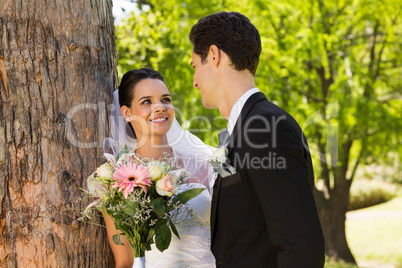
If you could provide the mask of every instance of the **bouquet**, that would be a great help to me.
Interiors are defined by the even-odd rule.
[[[177,194],[178,187],[188,176],[186,169],[175,169],[175,159],[166,157],[163,161],[145,161],[139,158],[133,151],[129,152],[125,146],[116,157],[105,152],[104,156],[107,162],[98,167],[96,171],[88,177],[88,196],[98,198],[86,207],[80,220],[88,221],[92,219],[94,211],[98,210],[112,217],[118,233],[113,236],[113,241],[119,245],[123,245],[121,238],[124,234],[131,247],[136,258],[145,256],[145,251],[151,249],[151,244],[155,243],[160,252],[168,248],[173,234],[180,238],[175,225],[174,218],[187,202],[201,193],[204,189],[195,188],[187,190]]]

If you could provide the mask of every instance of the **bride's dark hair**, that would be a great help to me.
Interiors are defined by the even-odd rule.
[[[134,97],[134,89],[137,84],[141,81],[149,78],[154,79],[158,79],[166,84],[163,76],[157,71],[150,68],[142,68],[138,69],[129,71],[123,75],[119,88],[119,103],[121,107],[126,106],[129,108]]]
[[[150,68],[142,68],[140,69],[131,70],[124,74],[121,80],[120,85],[118,91],[119,101],[120,107],[127,106],[129,109],[134,96],[134,89],[137,84],[141,81],[148,78],[153,79],[158,79],[162,81],[162,82],[166,84],[163,76],[157,71]],[[134,138],[136,138],[135,132],[131,124],[129,122],[126,126],[126,133]],[[130,130],[132,131],[131,136],[130,134]]]

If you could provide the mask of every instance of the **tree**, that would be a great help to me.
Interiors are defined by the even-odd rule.
[[[78,223],[79,212],[68,210],[83,194],[79,187],[86,188],[86,178],[100,162],[101,146],[99,142],[108,132],[107,115],[108,104],[117,81],[114,23],[111,11],[112,0],[73,1],[53,0],[16,0],[3,2],[0,7],[0,195],[0,267],[104,267],[113,264],[105,230],[101,227]]]
[[[400,155],[402,142],[396,131],[402,127],[400,118],[402,62],[401,55],[402,39],[401,2],[389,0],[375,1],[371,0],[353,1],[318,0],[304,1],[225,1],[178,1],[174,0],[160,1],[149,0],[139,3],[139,14],[133,15],[116,28],[120,68],[123,72],[133,68],[148,66],[156,68],[165,75],[176,105],[181,108],[184,127],[205,129],[207,132],[195,132],[202,140],[214,145],[216,131],[225,127],[225,122],[216,111],[206,111],[200,104],[198,92],[191,89],[193,73],[188,64],[190,57],[191,45],[187,38],[191,27],[200,17],[221,10],[235,10],[247,15],[260,31],[263,47],[256,78],[257,85],[269,99],[291,113],[303,128],[311,146],[317,183],[315,194],[326,240],[327,254],[332,258],[355,262],[346,240],[345,231],[345,216],[348,206],[350,188],[359,165],[386,160],[390,151]]]

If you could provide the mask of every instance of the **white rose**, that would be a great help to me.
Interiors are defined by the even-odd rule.
[[[156,190],[160,196],[166,196],[170,197],[171,196],[178,191],[177,181],[175,177],[170,173],[168,173],[155,183]]]
[[[150,175],[151,181],[155,181],[161,178],[162,174],[165,172],[166,164],[165,162],[153,161],[151,163],[147,165]]]
[[[113,172],[113,168],[109,163],[105,163],[97,168],[96,172],[97,176],[102,177],[108,178],[112,178]]]

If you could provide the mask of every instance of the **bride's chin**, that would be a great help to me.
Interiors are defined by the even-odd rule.
[[[161,136],[167,135],[167,134],[169,131],[171,127],[169,126],[170,127],[155,129],[149,133],[151,133],[151,135],[156,136],[156,135]]]

